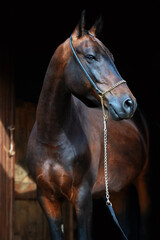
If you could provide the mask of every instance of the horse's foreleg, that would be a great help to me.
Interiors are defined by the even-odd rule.
[[[152,239],[150,231],[151,227],[151,223],[150,204],[150,197],[149,193],[147,179],[143,172],[137,179],[135,183],[135,186],[137,190],[139,203],[140,215],[140,239],[143,240],[145,239],[146,240]]]
[[[78,230],[79,240],[90,240],[91,238],[91,226],[92,208],[92,199],[91,192],[89,187],[85,185],[84,185],[79,188],[77,197],[76,198],[73,203],[75,207],[77,216],[78,224]]]
[[[136,237],[134,237],[136,233],[136,231],[132,232],[130,220],[129,208],[130,202],[129,196],[128,189],[126,189],[119,192],[115,192],[111,194],[111,200],[115,214],[123,231],[128,238],[129,239],[136,239]],[[119,230],[119,234],[122,235],[120,232]],[[129,237],[132,236],[131,238]]]
[[[51,236],[51,240],[62,240],[63,238],[63,236],[61,228],[61,222],[62,224],[61,217],[61,203],[59,201],[55,200],[50,200],[47,196],[43,195],[38,189],[38,199],[41,206],[47,218],[49,224]]]

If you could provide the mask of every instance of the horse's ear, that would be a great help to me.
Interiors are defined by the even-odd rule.
[[[72,34],[72,38],[73,40],[79,38],[84,34],[85,20],[85,10],[83,10],[81,14],[81,17],[79,23],[76,27]]]
[[[94,24],[90,29],[89,32],[93,35],[97,37],[100,35],[103,27],[103,21],[101,16],[98,17],[100,18],[97,18],[96,22]]]

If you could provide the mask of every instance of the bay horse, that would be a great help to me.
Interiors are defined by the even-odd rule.
[[[78,240],[91,240],[92,197],[105,197],[104,165],[103,158],[104,154],[103,141],[103,121],[100,97],[97,92],[104,92],[103,100],[105,109],[109,111],[109,116],[107,125],[108,131],[108,178],[109,190],[114,209],[120,221],[122,215],[126,213],[127,199],[127,188],[133,183],[136,187],[138,192],[140,211],[143,216],[146,212],[149,204],[145,179],[145,172],[147,168],[148,150],[148,140],[146,128],[143,120],[138,113],[139,122],[137,126],[136,119],[132,118],[135,112],[137,105],[136,100],[125,82],[119,73],[114,63],[112,54],[97,37],[98,32],[101,24],[100,19],[87,31],[84,26],[84,12],[79,23],[73,32],[70,39],[68,39],[56,49],[49,64],[45,77],[37,108],[36,116],[36,120],[28,142],[27,159],[29,169],[32,176],[37,184],[39,202],[47,217],[50,228],[52,240],[58,240],[63,239],[63,234],[61,230],[61,208],[64,201],[68,200],[73,204],[77,216],[78,228]],[[74,50],[79,60],[86,71],[92,82],[88,80],[88,78],[77,60],[73,52]],[[129,237],[133,235],[127,228],[126,233]]]

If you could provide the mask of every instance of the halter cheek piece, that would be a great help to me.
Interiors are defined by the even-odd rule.
[[[112,207],[112,203],[110,201],[109,191],[108,184],[108,170],[107,151],[107,125],[108,113],[105,113],[103,98],[105,94],[109,92],[121,84],[126,83],[126,81],[124,80],[122,80],[116,83],[105,91],[103,92],[99,89],[88,73],[78,57],[73,47],[72,42],[72,36],[70,36],[70,45],[73,53],[77,61],[81,67],[86,76],[92,85],[93,85],[101,100],[102,110],[103,114],[104,126],[104,175],[105,179],[106,195],[106,204],[115,222],[126,240],[128,240],[123,230],[120,225]],[[89,35],[90,35],[93,37],[90,33]]]
[[[107,120],[108,116],[105,112],[104,107],[104,105],[103,98],[105,94],[111,91],[118,86],[124,83],[126,83],[126,81],[124,80],[122,80],[116,83],[105,91],[103,92],[99,89],[93,80],[90,76],[89,74],[81,62],[76,53],[72,44],[72,34],[70,37],[70,45],[73,53],[77,61],[81,67],[86,76],[90,82],[94,87],[101,100],[102,109],[104,118]],[[90,35],[92,36],[91,33]]]
[[[122,80],[116,83],[108,89],[106,91],[102,92],[97,86],[90,76],[85,68],[78,57],[73,47],[72,42],[72,36],[70,36],[70,45],[73,53],[75,57],[82,69],[88,79],[94,87],[98,94],[98,95],[103,97],[104,95],[112,90],[118,86],[123,83],[127,83],[126,82],[125,80]]]

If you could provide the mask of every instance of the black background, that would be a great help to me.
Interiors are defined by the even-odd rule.
[[[158,1],[126,1],[102,1],[95,1],[91,3],[77,1],[65,2],[46,1],[34,2],[22,1],[19,3],[7,3],[4,7],[0,9],[1,21],[1,43],[5,45],[13,52],[14,60],[15,83],[16,85],[15,89],[16,97],[28,101],[37,102],[39,96],[47,66],[52,55],[57,46],[68,38],[74,29],[79,20],[82,9],[86,9],[86,25],[88,29],[94,22],[97,16],[101,13],[104,23],[101,39],[114,55],[116,65],[123,78],[127,81],[130,88],[136,97],[140,108],[144,112],[150,131],[150,184],[152,203],[153,220],[151,225],[154,227],[152,239],[158,239],[158,222],[160,193],[159,180],[159,147],[160,129],[159,98],[160,90],[159,79],[160,61],[159,63],[160,53],[159,41],[160,7]],[[107,240],[107,229],[104,225],[103,230]]]

